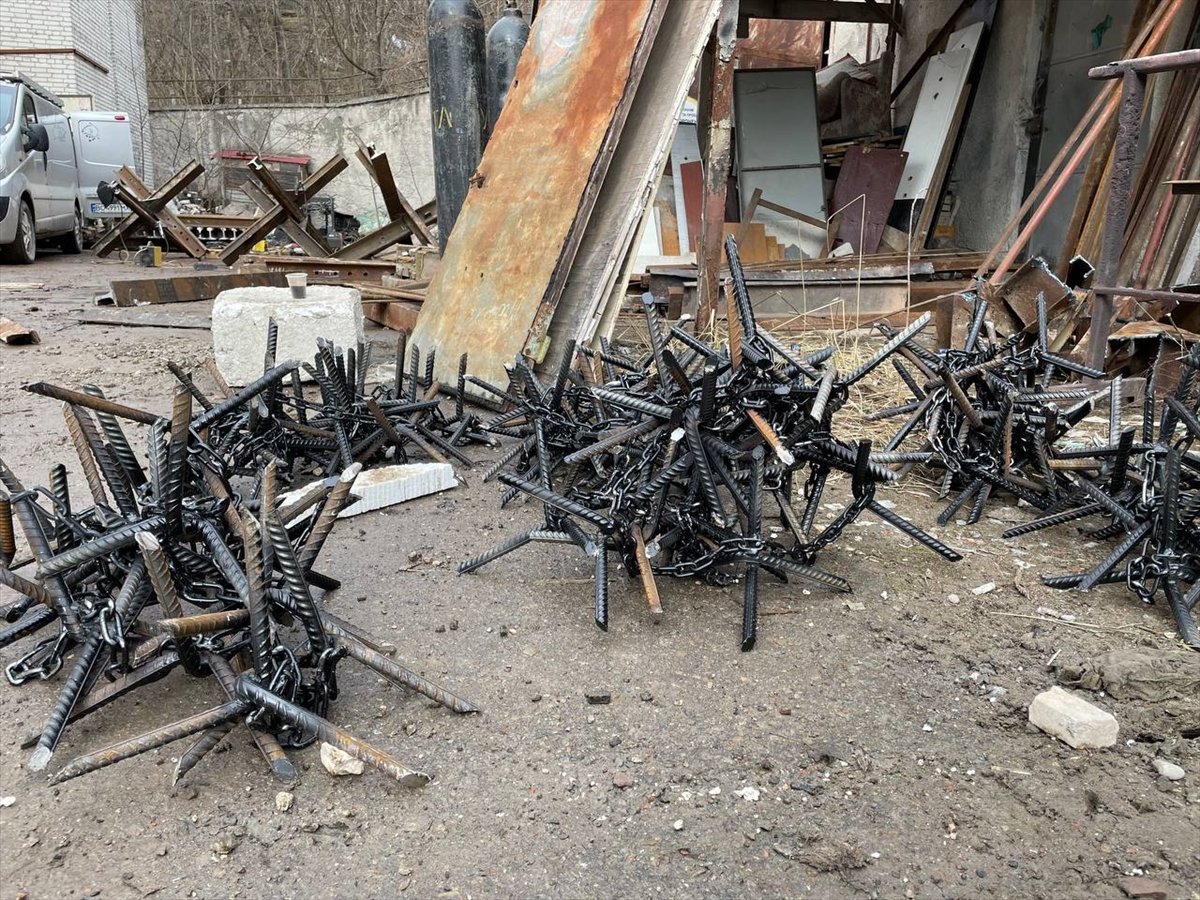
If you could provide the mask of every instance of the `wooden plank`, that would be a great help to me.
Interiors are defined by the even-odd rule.
[[[416,325],[421,308],[421,304],[408,301],[380,302],[372,302],[364,301],[362,305],[364,316],[371,321],[393,330],[412,332]]]
[[[660,183],[660,188],[655,203],[655,207],[658,213],[658,224],[660,240],[660,247],[664,256],[678,256],[681,252],[678,230],[678,222],[676,206],[674,202],[673,191],[667,187],[667,182],[665,178]]]
[[[907,156],[905,151],[887,148],[852,147],[847,151],[833,191],[833,208],[841,213],[835,237],[852,245],[856,254],[872,254],[878,250]]]
[[[701,328],[705,328],[716,311],[719,291],[717,276],[722,260],[722,241],[730,167],[732,159],[732,138],[735,55],[739,0],[723,0],[711,47],[701,74],[698,130],[704,165],[700,239],[696,246],[699,271],[698,319]]]
[[[540,361],[547,349],[547,329],[614,152],[666,5],[662,0],[625,0],[621,3],[579,0],[571,3],[546,3],[535,19],[502,115],[490,138],[444,254],[442,266],[432,282],[411,341],[438,349],[434,377],[447,384],[456,381],[459,355],[469,352],[473,373],[490,382],[506,382],[505,368],[518,353]]]
[[[7,345],[27,345],[40,343],[40,338],[37,332],[6,317],[0,316],[0,341]]]
[[[706,40],[716,18],[720,0],[699,0],[687,3],[669,3],[632,102],[620,140],[550,324],[550,344],[542,364],[549,371],[556,371],[571,337],[580,342],[591,340],[628,255],[637,251],[636,237],[644,215],[653,215],[653,198],[674,139],[677,113],[685,99]]]
[[[726,236],[733,234],[738,241],[739,256],[749,262],[772,262],[766,231],[766,226],[762,223],[726,223],[723,231]]]

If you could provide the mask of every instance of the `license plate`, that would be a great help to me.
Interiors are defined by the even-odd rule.
[[[90,214],[97,216],[123,216],[129,213],[129,209],[122,204],[112,204],[106,205],[99,202],[92,202],[89,204]]]

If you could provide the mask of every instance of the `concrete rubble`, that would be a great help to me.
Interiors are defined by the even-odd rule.
[[[1115,717],[1078,696],[1055,686],[1033,698],[1029,708],[1029,720],[1033,725],[1063,741],[1075,749],[1102,749],[1116,744],[1119,726]]]

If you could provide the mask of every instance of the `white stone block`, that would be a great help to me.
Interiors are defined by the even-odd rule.
[[[364,338],[361,298],[358,290],[339,286],[309,285],[304,299],[295,299],[288,288],[266,287],[236,288],[221,292],[215,299],[212,314],[212,336],[216,364],[227,381],[233,385],[245,385],[262,374],[268,322],[274,316],[278,326],[277,362],[292,360],[311,363],[317,349],[317,338],[324,338],[345,349],[351,349]]]
[[[350,494],[359,498],[341,511],[339,519],[402,503],[423,496],[456,487],[457,479],[451,465],[446,463],[414,463],[385,466],[360,471],[355,475]],[[316,481],[284,494],[279,499],[282,508],[303,501],[310,492],[324,490],[323,481]],[[304,513],[287,523],[289,527],[314,513],[315,507],[310,506]]]
[[[452,466],[446,463],[414,463],[388,466],[365,470],[355,480],[350,493],[361,498],[341,511],[339,518],[349,517],[455,487],[457,483]]]
[[[1038,728],[1062,740],[1073,748],[1104,748],[1116,743],[1119,726],[1115,717],[1078,696],[1055,685],[1034,698],[1029,708],[1029,721]]]
[[[1184,779],[1186,775],[1185,770],[1178,765],[1163,758],[1155,758],[1152,763],[1155,770],[1162,777],[1170,781],[1178,781]]]

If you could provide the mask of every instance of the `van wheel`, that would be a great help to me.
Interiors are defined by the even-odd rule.
[[[36,255],[36,243],[34,217],[32,208],[28,201],[23,199],[20,205],[16,233],[13,242],[0,250],[5,262],[20,264],[29,264],[35,261]]]
[[[73,229],[71,233],[59,239],[58,245],[63,253],[73,255],[82,253],[83,247],[83,228],[82,215],[77,205],[74,212]]]

